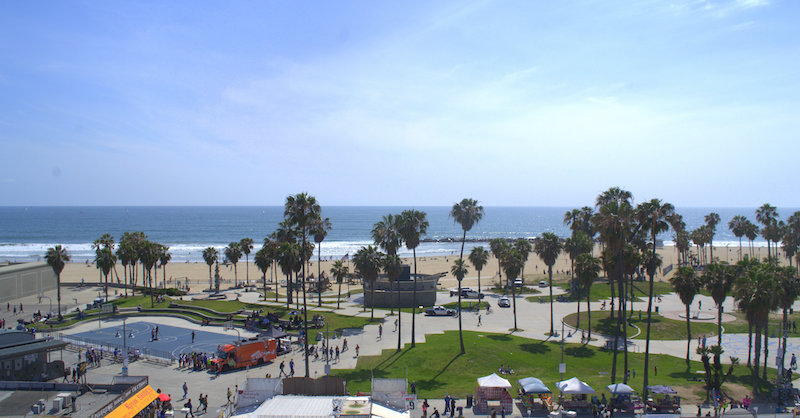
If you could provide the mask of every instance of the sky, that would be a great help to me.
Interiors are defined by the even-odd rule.
[[[202,2],[194,1],[119,1],[4,2],[0,17],[0,205],[281,205],[288,195],[308,191],[323,205],[449,205],[469,196],[488,206],[590,206],[599,193],[615,185],[631,191],[637,201],[659,198],[679,206],[800,206],[797,163],[800,152],[800,2],[775,0],[573,1],[251,1]]]

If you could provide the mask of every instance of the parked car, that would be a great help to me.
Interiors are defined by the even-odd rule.
[[[465,287],[461,287],[462,297],[465,297],[466,293],[472,291],[471,288]],[[455,289],[451,289],[450,292],[450,296],[457,296],[458,294],[458,290],[457,288]]]
[[[521,279],[515,279],[514,282],[514,286],[517,287],[522,287],[523,285],[523,280]]]
[[[456,316],[456,309],[449,309],[439,305],[427,309],[425,313],[430,316]]]
[[[509,307],[511,306],[510,299],[506,297],[503,297],[499,299],[498,304],[499,307]]]
[[[543,288],[544,288],[548,287],[548,283],[545,281],[541,281],[538,283],[538,287]]]

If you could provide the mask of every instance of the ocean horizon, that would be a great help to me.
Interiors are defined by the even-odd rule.
[[[232,242],[248,236],[254,240],[255,251],[283,218],[283,206],[1,206],[0,211],[0,261],[36,261],[42,259],[46,249],[57,244],[65,245],[75,263],[94,258],[91,242],[108,232],[117,240],[125,231],[142,231],[152,240],[169,246],[173,262],[202,262],[202,249],[211,246],[220,249]],[[385,215],[413,208],[427,212],[430,225],[424,241],[417,249],[417,256],[449,255],[459,252],[462,229],[449,218],[450,206],[322,206],[322,216],[331,218],[332,228],[321,246],[322,257],[329,258],[352,254],[365,245],[373,244],[370,234],[373,225]],[[534,238],[544,232],[552,232],[563,237],[569,236],[570,230],[563,222],[564,213],[574,208],[565,206],[539,207],[486,206],[483,218],[467,235],[466,252],[492,238]],[[688,207],[675,209],[683,216],[689,231],[703,224],[705,215],[713,211],[720,214],[721,221],[717,228],[713,245],[738,247],[739,241],[728,228],[727,223],[734,215],[743,215],[755,222],[755,207],[725,208]],[[787,219],[798,208],[777,208],[781,219]],[[669,247],[673,230],[658,237]],[[411,252],[404,247],[398,252],[401,257],[410,256]],[[766,246],[766,241],[759,237],[754,243],[758,246]]]

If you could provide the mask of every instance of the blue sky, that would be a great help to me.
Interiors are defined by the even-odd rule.
[[[287,194],[309,191],[324,205],[447,205],[470,196],[487,205],[579,206],[592,203],[597,194],[613,185],[628,189],[638,201],[658,197],[680,206],[800,206],[798,187],[800,64],[800,2],[790,1],[740,0],[623,1],[282,2],[9,2],[0,14],[0,123],[0,205],[280,205]]]

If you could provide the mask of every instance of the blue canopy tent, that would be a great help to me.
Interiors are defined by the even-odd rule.
[[[551,393],[551,391],[540,379],[533,377],[529,377],[527,378],[519,379],[518,381],[522,388],[525,393]]]

